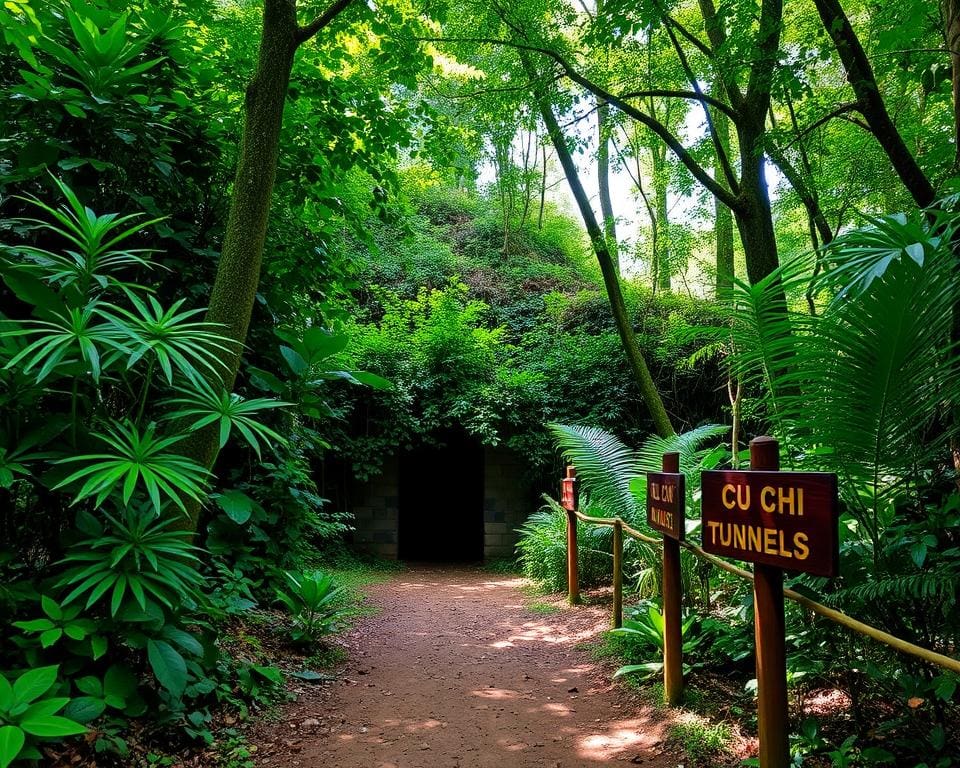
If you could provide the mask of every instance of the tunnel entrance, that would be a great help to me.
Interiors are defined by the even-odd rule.
[[[403,454],[400,459],[398,497],[399,517],[398,541],[400,558],[407,560],[450,562],[482,561],[484,553],[484,453],[482,445],[458,429],[436,435],[440,445],[421,446]]]

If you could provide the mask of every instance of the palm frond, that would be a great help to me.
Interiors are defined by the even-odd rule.
[[[575,466],[583,488],[588,492],[593,503],[607,510],[609,514],[621,517],[629,521],[636,521],[639,515],[639,508],[630,487],[631,479],[642,474],[643,470],[635,452],[613,435],[599,428],[580,425],[549,424],[548,428],[555,438],[564,458]]]
[[[647,439],[636,455],[643,472],[657,472],[661,470],[663,453],[676,452],[680,454],[680,472],[690,476],[698,471],[704,455],[715,446],[702,448],[704,443],[724,437],[730,428],[722,425],[711,424],[700,426],[686,432],[666,438],[654,435]]]
[[[786,263],[763,279],[753,284],[735,278],[733,286],[723,299],[731,315],[729,359],[731,374],[747,387],[757,387],[763,391],[768,416],[777,434],[786,438],[788,426],[784,411],[795,385],[787,376],[794,368],[797,338],[804,332],[810,320],[808,316],[790,311],[783,303],[782,293],[790,294],[806,286],[808,259],[801,258]]]

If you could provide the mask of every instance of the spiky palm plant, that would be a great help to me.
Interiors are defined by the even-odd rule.
[[[952,312],[958,300],[957,262],[951,246],[959,222],[942,215],[935,220],[918,211],[914,216],[895,215],[872,220],[869,226],[838,237],[823,254],[827,268],[813,287],[828,301],[822,314],[797,321],[773,310],[774,298],[759,284],[748,289],[752,301],[745,312],[743,300],[730,302],[731,367],[759,377],[774,434],[789,441],[782,459],[784,465],[839,472],[845,504],[858,523],[858,532],[873,548],[893,515],[893,496],[918,483],[937,464],[954,429],[950,411],[960,400],[956,348],[951,339]],[[788,284],[796,269],[789,264],[782,269]],[[748,288],[739,286],[741,298]]]
[[[723,446],[701,448],[708,441],[720,438],[729,428],[717,425],[705,425],[681,434],[665,438],[653,436],[638,450],[631,449],[615,436],[599,428],[579,425],[550,424],[550,428],[565,459],[575,466],[582,486],[584,505],[601,510],[607,515],[620,517],[634,527],[655,534],[647,528],[644,510],[646,489],[645,472],[661,470],[663,452],[680,452],[681,470],[688,475],[688,509],[694,509],[693,503],[699,484],[699,470],[716,466],[728,453]],[[654,546],[629,537],[625,542],[625,572],[636,580],[637,592],[653,594],[657,591],[661,574],[659,550]]]

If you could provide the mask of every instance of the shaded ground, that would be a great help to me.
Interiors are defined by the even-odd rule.
[[[682,762],[665,743],[670,722],[665,714],[631,700],[610,684],[610,672],[575,646],[607,628],[609,613],[591,607],[543,615],[525,608],[520,579],[464,569],[415,568],[370,589],[370,600],[383,609],[378,615],[361,619],[347,640],[351,655],[342,679],[329,686],[305,687],[278,724],[263,726],[251,737],[258,747],[257,766],[320,768],[480,768],[569,767],[621,762],[655,768],[673,768]]]

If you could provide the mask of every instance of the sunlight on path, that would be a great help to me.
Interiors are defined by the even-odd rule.
[[[432,768],[442,766],[489,768],[590,766],[621,761],[656,768],[673,768],[679,762],[663,750],[665,724],[660,714],[627,702],[610,684],[608,671],[599,668],[578,645],[607,627],[607,613],[590,608],[562,611],[544,618],[524,607],[521,579],[493,577],[480,571],[421,569],[374,588],[371,599],[383,609],[380,615],[363,620],[353,635],[356,649],[341,681],[332,689],[308,694],[296,704],[286,732],[268,734],[258,765],[351,768]],[[296,722],[319,723],[319,728],[296,727]]]

